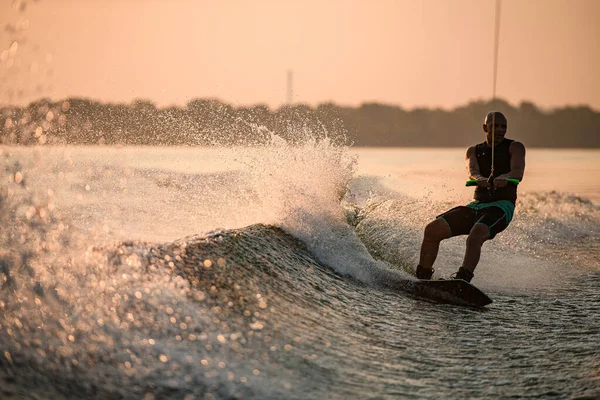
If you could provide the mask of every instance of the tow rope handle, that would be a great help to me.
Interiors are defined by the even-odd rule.
[[[507,182],[510,184],[517,185],[521,182],[517,179],[513,178],[507,178]],[[466,186],[476,186],[477,184],[477,180],[469,180],[466,182]]]

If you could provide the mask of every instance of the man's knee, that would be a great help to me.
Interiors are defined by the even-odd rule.
[[[425,229],[424,236],[425,240],[430,241],[440,241],[447,238],[451,237],[451,232],[450,228],[446,222],[442,219],[438,218],[427,225]]]
[[[485,241],[489,239],[489,226],[479,223],[474,225],[469,234],[467,238],[467,245],[482,246]]]

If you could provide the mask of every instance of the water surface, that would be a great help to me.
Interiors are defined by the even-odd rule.
[[[408,280],[417,260],[424,224],[447,208],[470,201],[472,189],[464,187],[464,149],[343,149],[324,141],[309,141],[297,147],[279,143],[253,148],[2,148],[3,175],[1,188],[0,275],[0,375],[3,398],[251,398],[262,399],[357,398],[592,398],[600,396],[600,267],[600,212],[596,172],[600,169],[598,151],[530,149],[515,218],[509,228],[485,246],[473,282],[495,300],[485,311],[428,302],[380,286],[381,279]],[[435,267],[437,277],[447,277],[461,264],[465,237],[444,241]]]

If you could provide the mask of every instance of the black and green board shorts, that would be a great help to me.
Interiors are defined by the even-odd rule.
[[[436,216],[446,222],[450,228],[452,237],[462,235],[468,235],[475,224],[482,224],[488,226],[489,239],[493,238],[499,233],[506,229],[512,219],[514,211],[514,204],[508,201],[502,201],[491,203],[481,203],[476,201],[464,206],[459,206],[451,209],[444,213]]]

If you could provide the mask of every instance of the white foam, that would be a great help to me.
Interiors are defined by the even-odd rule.
[[[375,260],[347,222],[341,201],[353,176],[356,160],[348,155],[346,147],[334,145],[330,139],[326,138],[318,140],[312,136],[310,132],[304,131],[302,140],[296,140],[293,146],[274,134],[271,143],[242,155],[246,167],[243,172],[248,176],[250,186],[254,194],[254,203],[248,205],[246,212],[254,214],[257,222],[279,225],[286,231],[302,240],[318,259],[342,275],[347,275],[366,283],[373,283],[375,279],[379,281],[382,274],[390,273],[390,266],[384,262]],[[403,273],[397,273],[405,279],[409,277]]]

